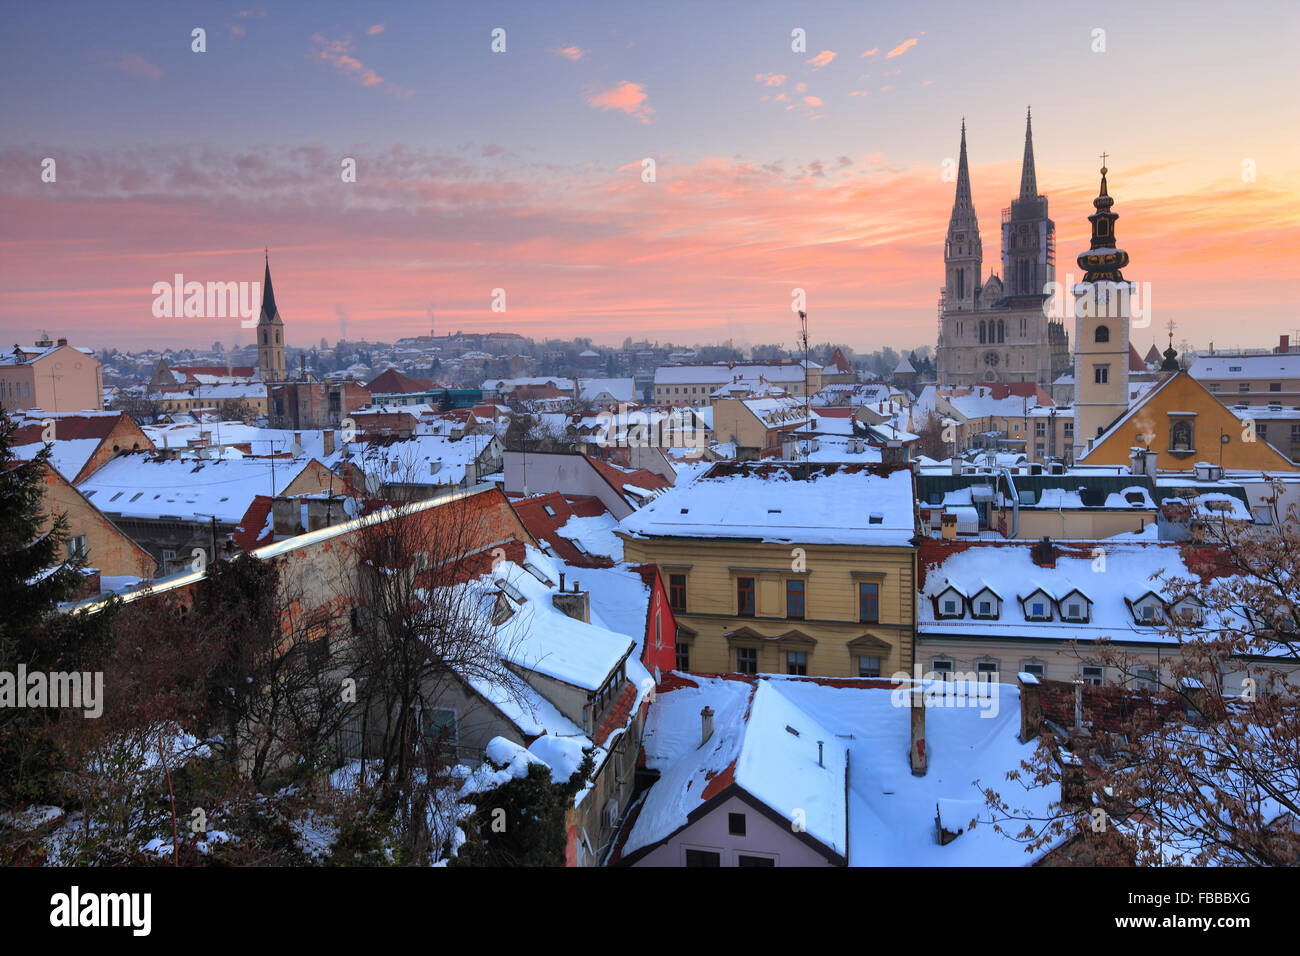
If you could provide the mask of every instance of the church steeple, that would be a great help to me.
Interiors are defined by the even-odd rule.
[[[1126,251],[1115,247],[1115,221],[1119,215],[1111,211],[1114,201],[1108,194],[1107,179],[1108,169],[1103,165],[1100,170],[1101,181],[1099,194],[1093,203],[1096,212],[1088,217],[1092,227],[1090,249],[1077,257],[1077,264],[1086,272],[1083,282],[1107,281],[1120,282],[1124,281],[1120,270],[1129,264],[1129,257]]]
[[[261,315],[258,322],[263,321],[263,317],[267,320],[273,320],[278,314],[276,307],[271,278],[269,271],[269,250],[266,254]]]
[[[257,327],[258,373],[262,382],[277,382],[286,380],[286,369],[283,321],[280,316],[275,301],[269,269],[269,251],[266,256],[261,310]]]
[[[1031,112],[1027,110],[1026,129],[1021,181],[1019,199],[1036,199],[1038,195],[1032,139]]]

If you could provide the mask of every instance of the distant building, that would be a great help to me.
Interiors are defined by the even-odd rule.
[[[257,327],[258,373],[262,382],[278,382],[286,380],[284,325],[276,305],[269,270],[269,255],[266,261],[263,289],[263,299]]]
[[[8,411],[36,409],[46,412],[63,413],[87,410],[103,410],[103,388],[102,365],[89,350],[70,346],[66,338],[59,338],[56,342],[44,337],[30,349],[15,345],[11,351],[0,355],[0,407]]]

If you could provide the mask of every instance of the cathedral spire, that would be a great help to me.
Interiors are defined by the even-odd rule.
[[[953,213],[953,219],[957,218],[958,210],[970,210],[973,217],[973,207],[967,155],[965,122],[963,117],[961,128],[961,136],[956,191]]]
[[[1019,199],[1036,199],[1038,195],[1032,139],[1031,111],[1027,109],[1025,142]]]

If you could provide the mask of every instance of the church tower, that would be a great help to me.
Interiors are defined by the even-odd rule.
[[[943,308],[945,312],[974,311],[982,267],[982,248],[976,215],[973,205],[967,156],[965,123],[963,118],[955,198],[945,244],[946,277]]]
[[[276,307],[269,269],[269,253],[266,260],[261,311],[257,327],[258,369],[259,379],[265,383],[285,381],[286,377],[285,370],[285,355],[283,322]]]
[[[1123,279],[1121,269],[1129,264],[1129,254],[1116,246],[1114,200],[1109,196],[1106,177],[1108,169],[1102,166],[1100,192],[1093,204],[1096,211],[1089,218],[1092,228],[1091,248],[1077,257],[1077,263],[1084,272],[1083,280],[1074,287],[1075,303],[1074,374],[1075,379],[1074,428],[1074,456],[1076,461],[1089,450],[1094,439],[1128,409],[1130,392],[1128,383],[1131,283]]]

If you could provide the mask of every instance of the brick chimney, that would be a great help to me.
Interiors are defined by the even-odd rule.
[[[61,337],[57,341],[57,346],[66,346],[68,343],[68,339]],[[1285,341],[1285,336],[1283,338]]]
[[[1044,536],[1038,544],[1033,547],[1032,558],[1035,565],[1046,568],[1055,568],[1056,558],[1056,550],[1049,536]]]
[[[335,449],[335,433],[333,429],[327,429],[323,431],[323,452],[324,456],[328,456],[332,455]]]
[[[1287,334],[1280,335],[1278,351],[1281,354],[1287,354],[1289,351],[1289,335]]]
[[[700,712],[701,720],[701,746],[709,741],[713,732],[713,725],[714,711],[706,705]]]

